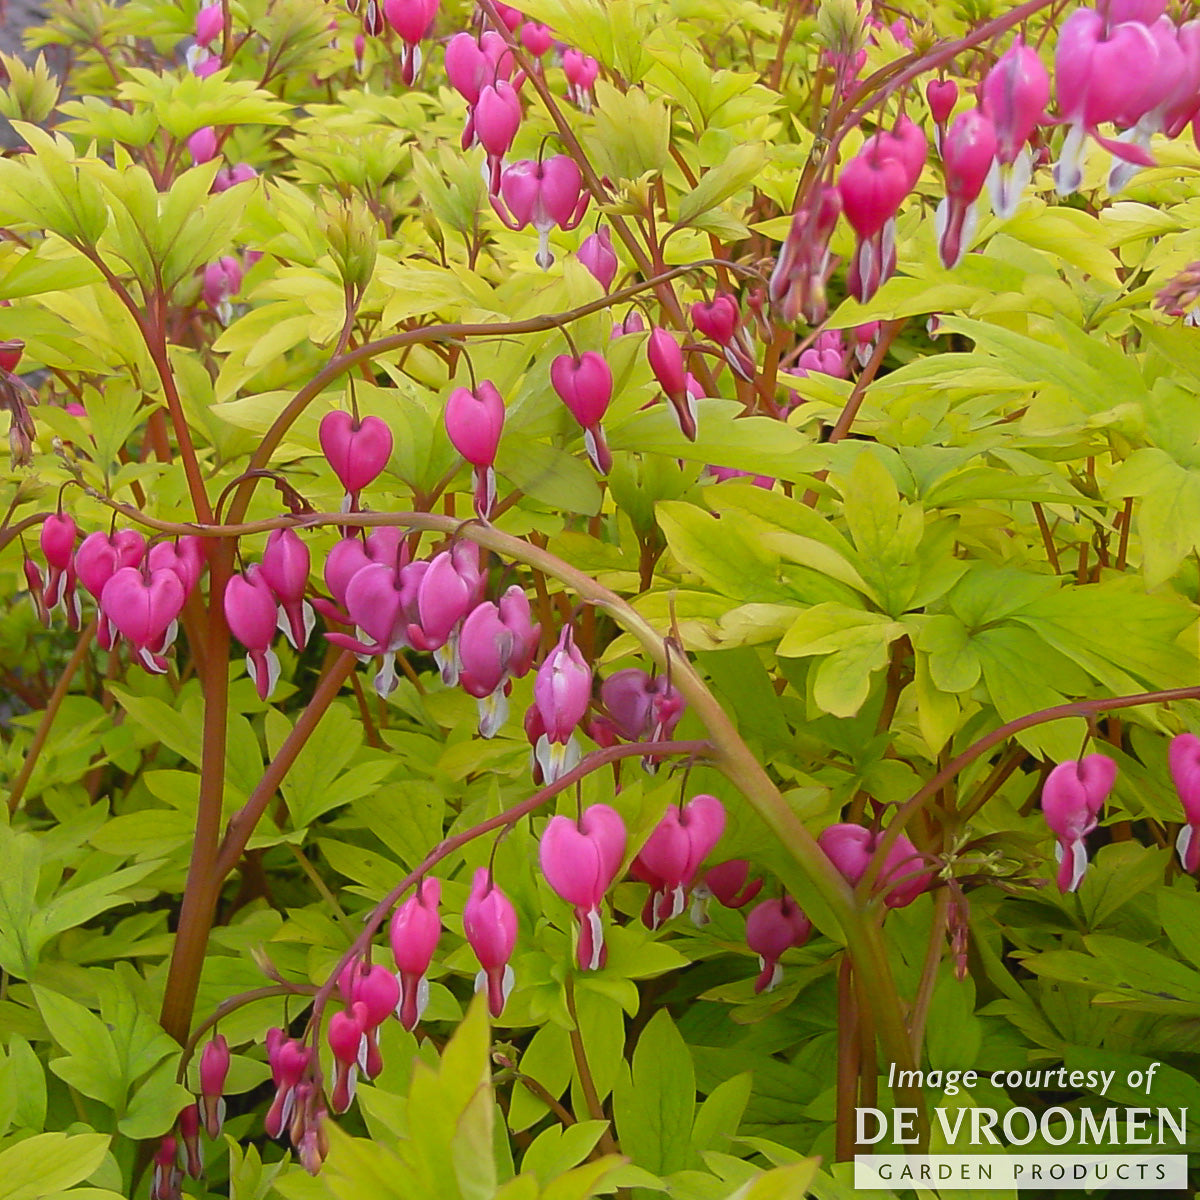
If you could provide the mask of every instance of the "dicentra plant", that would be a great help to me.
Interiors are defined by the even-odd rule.
[[[0,665],[6,824],[0,827],[0,1197],[176,1195],[584,1200],[597,1194],[706,1200],[849,1196],[856,1107],[907,1104],[929,1146],[928,1094],[886,1089],[890,1067],[980,1070],[1049,1061],[1085,1070],[1163,1060],[1162,1103],[1191,1104],[1200,990],[1196,620],[1200,537],[1197,155],[1200,25],[1159,0],[860,8],[850,0],[699,5],[677,0],[532,0],[522,8],[369,0],[351,10],[293,0],[58,2],[29,40],[65,71],[9,59],[1,106],[23,143],[0,159],[0,393],[13,461],[0,481]],[[1005,1109],[1015,1099],[984,1084],[963,1102]]]

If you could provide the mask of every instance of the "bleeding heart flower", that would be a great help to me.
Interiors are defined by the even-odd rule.
[[[926,86],[926,97],[932,117],[938,126],[943,126],[948,122],[958,98],[958,85],[952,80],[931,80]]]
[[[365,1068],[367,1012],[366,1005],[360,1002],[352,1004],[349,1010],[336,1013],[330,1018],[327,1033],[327,1039],[334,1056],[334,1082],[329,1096],[331,1106],[336,1113],[344,1112],[351,1106],[355,1093],[358,1069]]]
[[[573,906],[580,925],[576,960],[582,970],[593,970],[603,966],[606,958],[600,912],[600,905],[623,860],[626,843],[626,831],[621,815],[608,805],[598,804],[586,809],[579,823],[565,816],[555,816],[548,822],[539,844],[539,861],[545,878],[556,894]]]
[[[200,1110],[197,1102],[186,1105],[180,1112],[176,1124],[179,1137],[183,1144],[187,1176],[198,1180],[203,1174],[204,1159],[200,1139]]]
[[[314,624],[313,609],[303,598],[307,588],[310,566],[310,554],[307,546],[293,529],[275,529],[269,535],[262,562],[261,574],[283,610],[284,616],[280,626],[295,649],[301,650],[306,646]]]
[[[611,469],[612,461],[600,423],[611,401],[613,386],[612,372],[603,356],[593,351],[588,351],[578,357],[569,354],[557,356],[551,364],[550,377],[554,389],[585,432],[585,442],[590,460],[597,471],[604,476]]]
[[[490,517],[496,498],[494,463],[505,420],[505,405],[502,397],[491,381],[483,379],[474,391],[461,387],[453,390],[447,400],[444,415],[445,425],[449,439],[456,449],[474,468],[474,502],[477,515],[485,521]]]
[[[513,584],[502,596],[498,605],[488,602],[476,604],[463,623],[458,642],[458,652],[461,669],[459,681],[465,690],[479,701],[480,716],[479,731],[484,738],[492,737],[508,717],[507,693],[510,689],[509,677],[521,677],[529,671],[538,644],[540,626],[533,623],[529,603],[522,587]]]
[[[231,632],[247,649],[247,669],[260,698],[265,701],[272,694],[280,673],[280,662],[271,648],[277,626],[277,600],[258,565],[252,565],[244,576],[235,574],[229,579],[223,599],[223,610]]]
[[[362,1003],[365,1013],[364,1037],[365,1044],[361,1058],[361,1068],[368,1079],[375,1079],[382,1071],[384,1063],[378,1045],[377,1029],[395,1010],[401,999],[400,986],[396,976],[380,964],[370,965],[360,958],[347,964],[339,974],[337,987],[348,1006]]]
[[[218,140],[214,129],[210,126],[205,126],[193,133],[187,140],[187,147],[194,164],[200,165],[214,159],[218,152]]]
[[[930,886],[933,877],[930,871],[920,871],[925,860],[909,839],[902,833],[896,837],[883,862],[874,886],[876,892],[886,889],[883,902],[890,908],[905,907]],[[821,832],[818,843],[831,861],[851,886],[857,885],[865,873],[883,832],[873,832],[861,826],[851,823],[831,825]]]
[[[185,598],[191,595],[203,571],[206,562],[203,539],[193,535],[187,535],[172,542],[158,542],[150,547],[146,560],[149,571],[169,570],[175,573],[184,587]]]
[[[393,442],[391,431],[381,418],[371,415],[357,421],[349,412],[335,410],[323,416],[319,429],[319,440],[326,458],[348,494],[352,505],[356,507],[359,493],[380,475],[391,457]]]
[[[606,293],[611,287],[619,267],[619,262],[611,241],[611,235],[608,226],[601,226],[598,230],[584,239],[577,252],[577,258],[600,284]]]
[[[540,58],[548,51],[553,43],[553,33],[547,25],[531,20],[527,20],[520,26],[519,35],[522,45],[529,54],[535,58]]]
[[[288,1038],[284,1030],[274,1027],[267,1031],[265,1040],[268,1060],[276,1093],[265,1119],[265,1128],[269,1137],[278,1138],[288,1128],[295,1108],[296,1092],[302,1081],[311,1069],[314,1051],[298,1041]]]
[[[77,530],[74,520],[67,514],[55,513],[44,519],[39,534],[39,543],[48,566],[47,581],[41,597],[45,612],[50,613],[62,605],[70,629],[79,629],[80,615],[78,601],[75,593],[76,571],[74,546]]]
[[[946,177],[946,195],[939,203],[935,217],[940,259],[947,270],[958,266],[974,234],[977,221],[976,202],[993,167],[997,143],[994,127],[990,119],[977,109],[960,113],[943,139],[942,153]]]
[[[231,1059],[228,1043],[223,1035],[217,1033],[205,1046],[200,1059],[199,1069],[200,1091],[200,1105],[203,1112],[205,1129],[211,1139],[216,1140],[220,1135],[225,1113],[224,1089]]]
[[[1100,811],[1115,781],[1118,766],[1113,759],[1101,754],[1091,754],[1078,761],[1073,760],[1056,766],[1048,776],[1042,790],[1042,807],[1047,823],[1057,837],[1056,856],[1060,864],[1057,880],[1061,892],[1065,893],[1077,890],[1085,874],[1088,862],[1084,838],[1096,828]]]
[[[583,719],[590,701],[592,672],[574,643],[572,628],[567,624],[562,630],[559,641],[546,657],[538,670],[534,686],[534,706],[537,710],[543,732],[538,739],[535,753],[546,781],[553,782],[569,769],[570,756],[566,748],[573,744],[573,733]]]
[[[194,36],[197,44],[206,47],[221,33],[223,26],[223,15],[221,3],[212,3],[201,7],[197,12]]]
[[[680,345],[674,335],[664,328],[655,326],[652,330],[647,343],[647,355],[652,371],[670,402],[681,431],[688,440],[695,440],[697,433],[696,411],[694,401],[687,386],[687,374]]]
[[[148,581],[137,567],[123,567],[116,571],[103,588],[100,604],[104,616],[133,646],[138,660],[151,673],[166,673],[167,664],[160,654],[170,640],[170,632],[185,602],[185,590],[176,573],[168,569],[152,570]]]
[[[593,98],[593,86],[599,73],[599,65],[597,61],[576,48],[569,48],[563,54],[563,68],[568,84],[568,96],[585,113],[590,112]]]
[[[506,167],[501,176],[500,195],[491,197],[492,208],[509,228],[519,230],[531,223],[539,234],[539,248],[535,259],[543,269],[548,269],[555,259],[548,246],[549,230],[556,225],[565,231],[575,228],[583,218],[591,195],[582,189],[582,177],[574,161],[566,155],[555,155],[541,162],[523,160]]]
[[[699,794],[682,807],[670,805],[630,866],[635,877],[652,886],[642,914],[644,924],[655,930],[665,921],[681,914],[686,904],[686,891],[691,885],[703,860],[717,844],[725,829],[725,809],[719,799],[709,794]]]

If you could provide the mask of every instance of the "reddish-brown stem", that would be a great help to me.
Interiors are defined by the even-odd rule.
[[[1040,710],[1008,722],[981,738],[953,759],[901,805],[876,845],[871,861],[859,887],[864,892],[869,891],[887,854],[910,818],[947,783],[978,758],[1023,730],[1056,720],[1073,717],[1090,718],[1111,710],[1200,698],[1200,685],[1093,700],[1070,702]]]
[[[1116,569],[1123,572],[1126,567],[1130,532],[1132,520],[1133,496],[1126,498],[1121,517],[1121,526]]]
[[[207,669],[203,680],[204,716],[200,784],[193,847],[159,1021],[167,1033],[182,1044],[187,1040],[209,935],[223,877],[215,870],[224,791],[229,675],[228,665],[230,636],[221,601],[233,566],[233,539],[219,539],[210,553],[210,594],[205,641]]]
[[[944,948],[944,939],[949,912],[950,894],[948,889],[940,888],[934,898],[934,918],[921,977],[909,1022],[911,1043],[913,1047],[914,1058],[919,1060],[928,1013]]]
[[[86,656],[97,628],[97,621],[95,617],[80,633],[73,653],[65,666],[47,702],[40,721],[21,768],[11,787],[8,799],[8,811],[10,815],[17,811],[63,701],[68,693],[72,680]]]
[[[1033,502],[1032,506],[1047,557],[1047,558],[1056,576],[1062,573],[1057,552],[1050,529],[1045,516],[1043,507],[1040,502]]]

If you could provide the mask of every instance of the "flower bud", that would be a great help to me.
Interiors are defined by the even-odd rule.
[[[205,1129],[211,1139],[216,1140],[220,1135],[225,1113],[223,1094],[231,1059],[228,1043],[223,1035],[217,1033],[205,1046],[201,1055],[199,1067],[200,1091],[200,1106],[203,1113]]]
[[[606,293],[610,290],[619,268],[619,261],[612,245],[610,232],[608,226],[601,226],[598,230],[584,239],[577,252],[578,259],[600,284]]]
[[[755,993],[772,990],[782,978],[782,968],[778,960],[787,949],[804,945],[812,931],[812,924],[795,901],[786,895],[780,899],[764,901],[751,912],[746,922],[746,939],[748,947],[760,956],[760,973],[755,983]]]
[[[517,936],[517,915],[511,902],[494,883],[489,868],[481,867],[476,870],[470,894],[463,913],[464,933],[482,968],[476,979],[476,991],[486,990],[490,1012],[493,1018],[499,1018],[514,984],[514,973],[509,963]]]
[[[410,1032],[415,1028],[428,1003],[429,985],[425,976],[433,957],[441,928],[438,906],[440,899],[440,882],[434,877],[425,877],[418,882],[415,893],[396,909],[390,921],[389,936],[399,975],[401,997],[396,1012],[404,1028]]]
[[[205,126],[193,133],[187,140],[187,148],[194,164],[199,165],[208,162],[217,156],[218,150],[218,140],[214,129],[210,126]]]

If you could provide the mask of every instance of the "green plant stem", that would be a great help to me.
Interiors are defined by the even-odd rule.
[[[76,673],[86,657],[97,628],[97,618],[93,619],[79,634],[74,651],[64,668],[49,698],[21,768],[12,784],[7,801],[9,816],[17,811],[55,720]]]
[[[336,921],[348,936],[353,937],[357,932],[328,886],[298,846],[289,842],[287,847],[301,869],[330,909]]]
[[[853,1158],[856,1146],[855,1132],[855,1112],[858,1096],[860,1045],[858,1026],[858,1008],[853,979],[853,967],[849,954],[842,954],[838,969],[837,986],[837,1013],[838,1017],[836,1097],[836,1159],[847,1162]]]
[[[566,1005],[574,1026],[569,1034],[576,1072],[588,1111],[591,1120],[607,1121],[587,1058],[574,999],[574,974],[568,974],[564,989]],[[606,1127],[598,1142],[596,1149],[597,1154],[618,1154],[619,1149],[610,1127]]]

